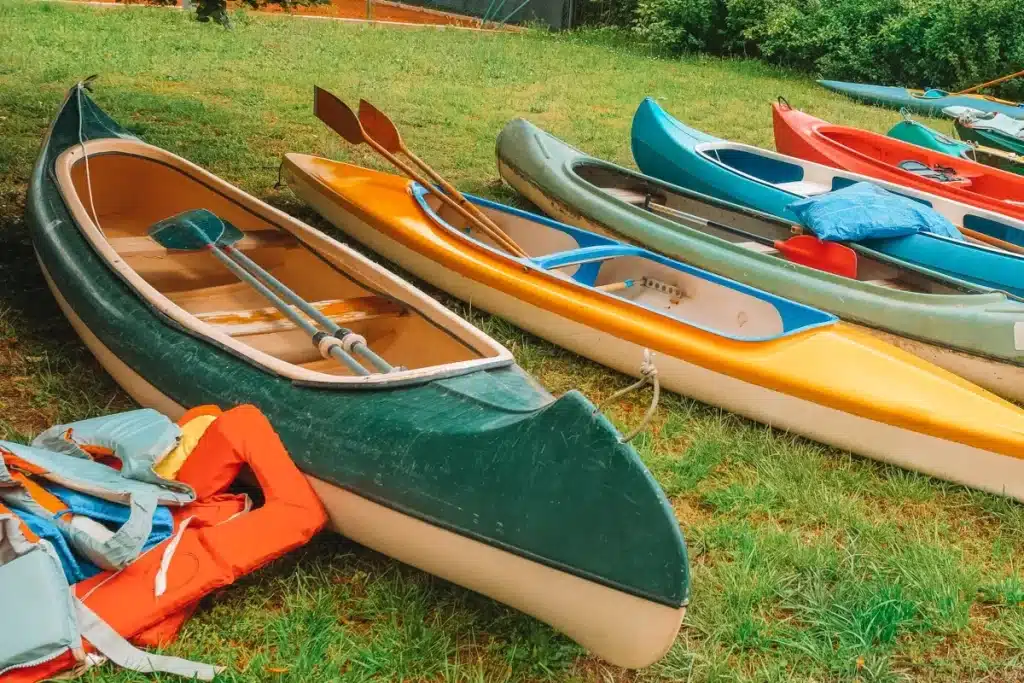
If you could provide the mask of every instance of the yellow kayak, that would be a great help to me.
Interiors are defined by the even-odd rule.
[[[955,482],[1024,500],[1024,413],[1018,407],[942,369],[842,323],[828,313],[781,298],[616,240],[479,198],[470,198],[530,256],[517,258],[448,209],[420,185],[401,177],[308,155],[287,154],[282,168],[292,189],[340,229],[429,283],[557,344],[627,374],[638,375],[646,348],[653,352],[660,382],[668,389],[830,445]]]

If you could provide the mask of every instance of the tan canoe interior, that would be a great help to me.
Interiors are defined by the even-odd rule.
[[[323,359],[307,334],[290,322],[254,289],[238,280],[214,255],[204,252],[169,252],[149,238],[146,231],[158,221],[191,209],[206,208],[242,229],[247,236],[236,246],[304,299],[313,304],[340,325],[363,335],[371,348],[394,366],[414,369],[481,358],[482,354],[399,300],[402,292],[380,292],[324,260],[295,236],[177,168],[141,155],[110,152],[89,156],[89,175],[98,223],[109,244],[139,276],[178,306],[242,343],[284,361],[312,371],[336,375],[353,374],[334,359]],[[79,160],[71,170],[78,201],[90,208],[84,163]]]
[[[792,236],[789,225],[779,222],[772,222],[702,202],[626,174],[598,165],[579,164],[573,169],[581,178],[619,199],[636,206],[646,206],[648,201],[688,214],[736,228],[748,233],[773,240],[784,240]],[[859,253],[857,280],[894,289],[937,294],[952,294],[960,291],[942,282],[925,276],[915,271],[897,267]],[[669,218],[688,227],[725,240],[750,250],[782,258],[777,250],[736,232],[716,228],[701,221]]]
[[[658,311],[670,317],[738,339],[767,339],[795,330],[788,329],[778,308],[771,302],[640,256],[613,256],[590,261],[584,260],[555,268],[548,268],[546,272],[567,279],[577,278],[581,283],[603,289],[607,295],[627,300]],[[536,258],[579,249],[579,245],[573,237],[565,232],[522,217],[484,207],[485,213],[531,257]],[[499,250],[505,251],[486,235],[467,228],[466,220],[431,195],[424,199],[439,218],[451,228]],[[597,273],[581,273],[581,269],[592,264],[597,265]]]

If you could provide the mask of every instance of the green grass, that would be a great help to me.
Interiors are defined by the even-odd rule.
[[[693,602],[677,644],[661,663],[636,674],[607,667],[537,621],[330,535],[208,599],[171,652],[226,664],[223,680],[694,681],[854,680],[1019,680],[1024,658],[1023,508],[1017,504],[836,452],[678,397],[666,395],[652,431],[637,439],[638,449],[672,500],[693,552]],[[522,115],[597,156],[629,165],[628,126],[639,99],[650,94],[680,118],[717,135],[771,146],[770,102],[777,94],[825,118],[884,131],[898,115],[856,105],[817,88],[810,79],[745,61],[657,60],[615,34],[482,34],[454,31],[388,29],[240,14],[233,32],[195,23],[183,13],[143,8],[120,10],[0,0],[0,438],[25,439],[49,424],[124,408],[131,404],[86,352],[53,303],[36,266],[22,216],[26,184],[44,127],[74,80],[98,72],[97,99],[104,108],[150,142],[182,155],[315,225],[326,227],[284,189],[273,189],[281,153],[311,152],[381,167],[365,148],[347,148],[312,117],[311,86],[318,82],[353,102],[364,96],[394,116],[410,146],[467,190],[510,201],[515,196],[497,180],[493,156],[494,135],[509,118]],[[510,349],[555,394],[576,387],[600,401],[628,380],[442,296]],[[623,429],[640,420],[648,396],[637,394],[611,411]],[[105,667],[90,674],[90,680],[151,680]]]

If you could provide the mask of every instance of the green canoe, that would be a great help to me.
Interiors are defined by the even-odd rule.
[[[889,137],[913,144],[952,156],[982,163],[1005,171],[1024,175],[1024,159],[1003,149],[984,138],[973,136],[958,120],[956,124],[960,136],[965,140],[970,140],[976,144],[956,140],[905,116],[904,120],[898,123],[886,133]],[[1024,152],[1024,139],[1019,144]]]
[[[1010,166],[1014,172],[1024,174],[1024,130],[1021,121],[998,115],[987,113],[966,107],[948,107],[942,112],[954,120],[955,129],[960,137],[978,147],[1000,155],[1006,166]]]
[[[782,260],[771,244],[791,235],[790,225],[771,216],[690,191],[589,156],[520,118],[507,124],[498,136],[496,148],[499,172],[506,181],[552,217],[577,226],[618,235],[668,255],[772,293],[828,311],[996,393],[1018,401],[1024,400],[1024,301],[917,268],[853,244],[858,256],[858,279],[847,278]],[[650,210],[651,204],[674,209],[674,218]]]
[[[689,576],[684,540],[670,504],[631,446],[621,443],[617,430],[577,391],[555,399],[519,368],[506,349],[416,289],[349,248],[247,194],[181,158],[132,136],[96,106],[81,83],[71,90],[45,138],[27,196],[28,225],[42,269],[65,315],[100,362],[139,402],[174,415],[199,404],[255,404],[269,417],[298,466],[310,477],[336,528],[356,541],[537,616],[615,664],[637,668],[654,662],[673,644],[688,598]],[[334,320],[349,327],[398,371],[359,376],[320,352],[303,331],[273,309],[208,252],[167,251],[147,237],[147,229],[156,222],[194,208],[207,208],[245,231],[235,246]]]

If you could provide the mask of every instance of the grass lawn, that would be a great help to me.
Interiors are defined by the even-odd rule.
[[[330,535],[208,599],[171,652],[229,666],[221,680],[697,681],[716,680],[1021,680],[1024,661],[1024,590],[1018,557],[1024,550],[1024,507],[818,446],[674,395],[665,398],[652,430],[634,442],[673,502],[689,542],[693,567],[693,603],[676,646],[662,662],[640,673],[609,668],[539,622]],[[352,103],[365,96],[395,118],[410,146],[466,190],[509,201],[514,194],[497,179],[492,148],[496,133],[511,116],[525,116],[590,153],[629,165],[628,129],[634,108],[645,94],[654,96],[677,117],[720,136],[771,147],[770,101],[778,94],[820,116],[882,131],[899,115],[853,104],[816,87],[811,80],[745,61],[659,60],[610,35],[473,34],[454,30],[380,28],[241,14],[232,33],[194,22],[184,13],[146,8],[110,9],[0,0],[0,438],[26,439],[47,425],[132,406],[83,347],[51,299],[36,264],[23,218],[26,185],[41,137],[66,90],[77,79],[99,72],[96,101],[148,141],[176,152],[319,227],[327,227],[285,189],[273,190],[280,156],[287,151],[310,152],[382,167],[366,148],[348,148],[311,115],[311,85],[322,84]],[[597,401],[626,384],[627,379],[441,296],[513,350],[519,362],[556,394],[577,386]],[[649,395],[636,395],[613,409],[612,418],[626,429],[641,417]],[[152,680],[105,667],[90,673],[86,680]]]

